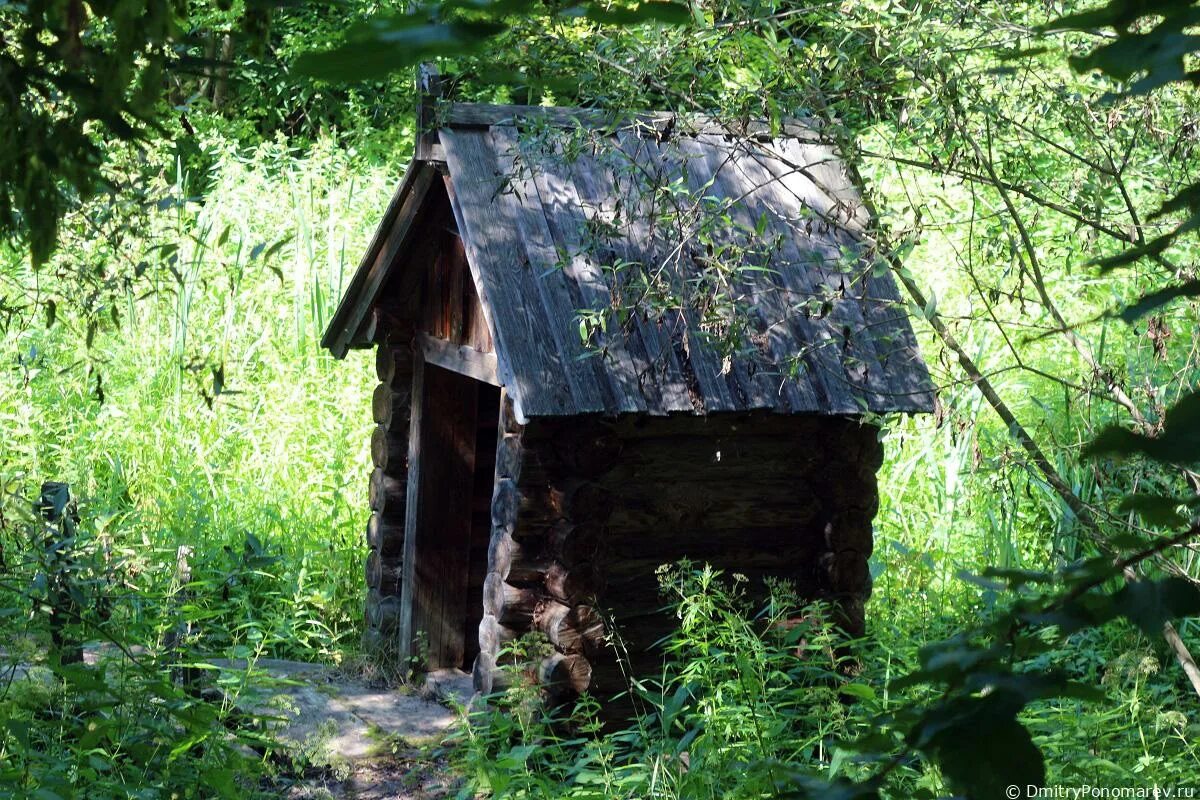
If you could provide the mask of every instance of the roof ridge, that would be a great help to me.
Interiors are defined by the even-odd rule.
[[[814,117],[788,117],[776,123],[759,119],[730,120],[705,112],[656,110],[627,110],[586,107],[473,103],[442,101],[438,102],[434,111],[434,124],[438,127],[465,128],[486,128],[496,126],[516,126],[522,123],[539,121],[552,127],[575,127],[608,128],[613,131],[634,129],[657,133],[660,140],[671,135],[721,135],[756,138],[793,138],[813,142],[830,141],[821,134],[830,127],[829,123]]]

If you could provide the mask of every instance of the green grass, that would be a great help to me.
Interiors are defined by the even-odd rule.
[[[43,480],[70,481],[82,508],[81,556],[94,589],[112,599],[110,631],[163,657],[166,636],[183,614],[194,626],[189,658],[277,656],[339,663],[355,657],[360,633],[372,366],[365,352],[336,363],[317,341],[400,175],[402,130],[340,143],[324,137],[302,151],[282,141],[241,148],[212,132],[205,142],[212,174],[180,177],[167,165],[145,189],[155,204],[135,232],[117,245],[92,239],[79,219],[54,262],[37,274],[11,252],[0,257],[0,308],[25,303],[0,334],[0,539],[8,566],[0,586],[4,647],[31,658],[46,647],[44,629],[28,598],[41,570],[29,505]],[[957,577],[988,566],[1049,569],[1085,554],[1075,524],[974,389],[965,384],[927,328],[916,322],[924,353],[942,384],[942,416],[888,420],[867,640],[863,645],[862,702],[846,708],[823,686],[777,680],[800,667],[780,642],[763,638],[725,588],[692,584],[674,600],[704,606],[710,624],[686,632],[656,697],[662,707],[689,681],[710,690],[708,704],[689,708],[684,729],[651,730],[654,720],[582,748],[562,743],[531,760],[525,742],[557,731],[521,714],[494,719],[467,744],[465,765],[480,782],[510,796],[724,796],[726,788],[759,797],[773,775],[745,767],[756,756],[829,773],[860,768],[837,754],[834,739],[870,728],[878,714],[905,700],[889,684],[917,664],[917,650],[990,614],[1004,599]],[[1025,712],[1056,783],[1183,783],[1198,771],[1196,700],[1163,644],[1120,625],[1081,635],[1041,658],[1107,693],[1104,703],[1044,702]],[[872,177],[888,200],[938,209],[938,223],[907,260],[964,342],[1083,498],[1109,504],[1139,481],[1170,481],[1139,465],[1079,464],[1078,447],[1115,412],[1013,365],[1013,354],[982,314],[965,270],[973,264],[987,280],[1011,281],[999,231],[974,250],[964,223],[965,188],[881,166]],[[22,767],[26,787],[54,774],[78,785],[93,753],[84,745],[89,719],[108,706],[32,690],[0,695],[0,755],[41,753]],[[1196,309],[1182,305],[1168,321],[1179,332],[1160,362],[1142,331],[1102,321],[1086,329],[1092,344],[1150,407],[1196,377],[1191,337]],[[1041,219],[1036,232],[1056,258],[1052,290],[1068,319],[1080,319],[1139,290],[1138,280],[1073,271],[1072,229]],[[1021,356],[1038,369],[1075,376],[1080,362],[1059,337],[1019,340]],[[131,684],[110,718],[137,731],[140,703],[188,703],[147,677]],[[934,768],[912,762],[896,773],[895,797],[931,796],[947,788]],[[731,662],[708,659],[692,647],[702,634],[747,660],[757,699],[746,701]],[[162,786],[182,785],[209,766],[213,752],[188,753],[161,762],[191,767],[154,773]],[[686,778],[673,748],[700,721],[705,732],[693,749],[708,771]],[[174,574],[177,547],[194,547],[192,582],[182,588]],[[128,759],[109,751],[100,760],[132,780]],[[998,304],[1006,319],[1023,320],[1019,301]],[[21,745],[18,728],[43,737],[40,748]],[[192,183],[209,183],[203,202],[186,199]],[[179,720],[165,717],[154,733],[167,740]],[[211,733],[225,718],[203,719],[194,730]],[[1190,644],[1200,642],[1194,622],[1179,626]],[[122,283],[143,261],[147,272],[128,286]]]

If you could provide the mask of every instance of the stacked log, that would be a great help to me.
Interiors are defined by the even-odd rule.
[[[774,576],[793,580],[803,598],[832,600],[839,624],[852,635],[864,631],[864,606],[871,589],[868,562],[872,552],[872,521],[879,503],[875,474],[883,455],[875,427],[844,419],[758,416],[621,420],[541,420],[522,429],[507,401],[502,401],[486,580],[482,588],[484,616],[479,628],[480,655],[474,667],[479,691],[494,689],[497,663],[506,643],[531,631],[543,635],[554,654],[533,668],[551,704],[564,703],[586,690],[601,700],[604,717],[617,718],[630,702],[608,703],[610,696],[627,689],[625,674],[653,674],[662,655],[652,647],[678,623],[664,613],[655,568],[685,557],[748,577],[751,591],[765,592],[762,578]],[[613,640],[620,636],[625,666],[619,663]]]
[[[655,674],[662,656],[654,645],[678,624],[670,615],[656,612],[663,604],[655,568],[685,557],[749,579],[746,585],[752,594],[765,594],[764,577],[781,577],[793,581],[803,598],[832,600],[838,623],[853,636],[863,633],[870,582],[868,563],[872,550],[872,520],[879,506],[875,474],[883,456],[876,428],[843,419],[753,417],[693,418],[539,425],[527,434],[527,472],[572,474],[571,482],[546,478],[544,505],[557,520],[547,528],[540,558],[550,563],[543,580],[548,592],[565,605],[586,605],[616,625],[596,648],[594,629],[577,642],[562,624],[564,608],[548,608],[535,622],[555,637],[563,656],[576,652],[590,662],[589,690],[603,702],[603,714],[613,719],[630,710],[627,703],[607,703],[609,696],[628,687],[608,638],[620,637],[631,674]],[[522,530],[538,525],[535,499],[523,496]]]
[[[398,644],[397,636],[402,580],[402,561],[407,495],[407,466],[413,365],[411,348],[406,342],[384,341],[377,346],[376,370],[379,381],[372,398],[372,413],[376,426],[371,439],[371,451],[374,468],[370,478],[368,496],[372,512],[366,529],[367,551],[364,570],[368,590],[365,611],[366,622],[363,645],[365,651],[384,661],[395,658]]]
[[[568,464],[548,442],[556,442],[555,437],[540,439],[532,453],[525,444],[525,428],[518,422],[510,399],[504,394],[501,401],[488,554],[488,573],[483,586],[483,617],[479,627],[480,652],[473,671],[478,691],[485,694],[496,688],[497,664],[501,661],[505,644],[529,632],[540,632],[554,649],[554,656],[535,672],[551,702],[557,704],[590,687],[592,658],[603,648],[604,627],[593,605],[599,584],[591,561],[602,535],[602,523],[611,505],[610,493],[591,480],[580,477],[579,463]]]
[[[521,588],[507,583],[514,557],[520,550],[513,536],[516,530],[521,499],[517,481],[520,477],[523,458],[521,439],[523,428],[518,421],[511,397],[502,388],[499,413],[494,486],[490,508],[491,526],[488,548],[488,572],[484,579],[483,598],[483,613],[479,626],[479,651],[472,669],[475,690],[484,696],[496,689],[497,669],[503,644],[529,630],[526,615],[518,610]],[[527,618],[532,619],[532,598]]]
[[[854,426],[843,429],[840,445],[846,455],[844,468],[835,475],[826,475],[820,486],[828,501],[824,516],[823,537],[824,550],[818,559],[818,595],[834,602],[836,623],[852,636],[862,636],[865,632],[865,605],[872,591],[869,563],[873,550],[872,522],[879,505],[876,471],[883,460],[883,449],[872,426]]]

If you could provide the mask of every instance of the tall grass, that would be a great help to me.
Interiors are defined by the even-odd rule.
[[[202,201],[187,198],[187,177],[160,185],[163,201],[138,246],[144,254],[167,253],[150,281],[130,290],[119,329],[110,326],[87,342],[80,333],[86,322],[63,313],[53,326],[10,325],[1,342],[9,368],[0,373],[0,419],[5,429],[0,474],[8,510],[26,504],[42,480],[67,480],[82,500],[85,524],[103,526],[115,546],[140,564],[139,589],[153,593],[179,544],[191,544],[214,597],[199,598],[213,616],[205,622],[216,644],[243,639],[245,630],[260,629],[274,655],[336,659],[357,641],[369,415],[366,411],[372,380],[368,359],[356,353],[340,364],[318,348],[319,337],[397,176],[392,168],[367,168],[330,140],[321,140],[302,156],[277,143],[245,153],[226,148],[217,158],[211,189]],[[255,541],[272,560],[249,578],[240,555]],[[6,275],[23,274],[10,262]]]

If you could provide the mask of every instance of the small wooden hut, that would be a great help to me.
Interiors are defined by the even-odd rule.
[[[655,113],[619,116],[593,110],[434,103],[425,98],[416,153],[322,341],[339,358],[351,348],[378,348],[366,565],[368,646],[438,668],[472,669],[478,690],[491,690],[499,648],[510,638],[540,630],[554,649],[539,671],[551,687],[602,694],[622,688],[611,641],[616,633],[635,664],[672,623],[661,615],[655,568],[686,556],[754,579],[770,575],[792,579],[806,596],[835,600],[847,629],[863,630],[881,449],[874,414],[930,411],[933,390],[891,275],[874,261],[864,233],[865,213],[836,153],[804,124],[733,129],[702,119]],[[713,296],[730,301],[724,313],[703,306]]]

